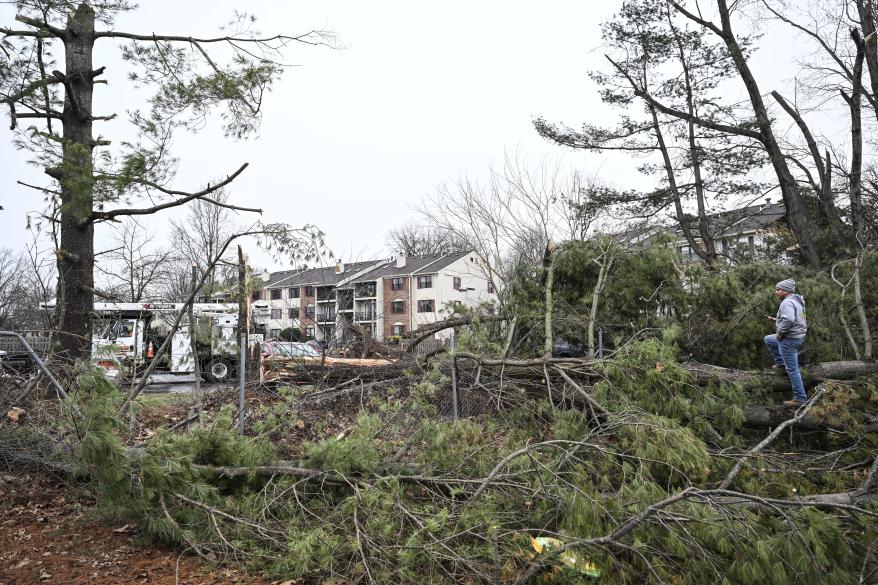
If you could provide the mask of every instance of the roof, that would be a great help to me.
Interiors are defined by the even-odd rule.
[[[707,218],[710,233],[715,239],[760,231],[769,227],[786,216],[785,205],[781,202],[752,205],[736,209],[709,214]],[[613,235],[619,242],[638,243],[644,241],[650,241],[663,231],[669,231],[678,237],[682,237],[682,229],[677,222],[670,225],[656,225],[642,224],[631,227],[624,231]],[[698,228],[697,217],[691,215],[687,217],[690,229],[695,230],[694,236],[698,237]]]
[[[336,266],[319,267],[300,270],[290,270],[271,273],[269,280],[265,284],[263,288],[291,287],[307,285],[320,286],[326,285],[331,286],[375,265],[376,261],[344,263],[344,272],[336,274]]]
[[[714,214],[708,215],[708,224],[711,232],[715,238],[719,237],[753,232],[765,229],[786,216],[786,209],[782,202],[750,206]]]
[[[445,254],[435,254],[420,256],[405,256],[405,266],[397,268],[395,259],[387,260],[377,267],[357,277],[353,282],[357,283],[366,282],[388,277],[436,273],[456,261],[472,253],[469,249],[468,251]]]
[[[297,273],[302,272],[302,270],[284,270],[286,271],[281,271],[270,273],[269,280],[264,283],[263,288],[270,288],[276,286],[280,281],[284,280]]]

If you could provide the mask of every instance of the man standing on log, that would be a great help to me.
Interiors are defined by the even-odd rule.
[[[774,295],[781,300],[776,317],[768,317],[775,322],[776,334],[765,336],[764,341],[769,350],[775,363],[775,367],[784,368],[791,382],[793,393],[793,399],[782,402],[785,406],[800,407],[807,399],[798,363],[798,351],[803,345],[807,329],[806,322],[804,297],[795,293],[796,282],[792,279],[786,279],[776,284]]]

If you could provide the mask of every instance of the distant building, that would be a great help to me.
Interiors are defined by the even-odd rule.
[[[784,203],[767,203],[708,215],[708,229],[714,241],[717,252],[731,257],[742,251],[752,254],[766,247],[770,238],[776,237],[778,228],[785,224],[786,212]],[[698,262],[702,261],[685,239],[681,228],[677,225],[672,231],[678,237],[676,244],[684,261]],[[697,229],[697,219],[692,219],[691,228],[697,242],[701,243]]]
[[[786,226],[786,211],[783,202],[772,203],[767,199],[764,204],[754,205],[708,215],[708,229],[714,242],[717,253],[732,257],[742,252],[752,254],[765,249],[770,240],[779,236],[779,231]],[[685,238],[679,224],[671,225],[645,225],[630,229],[615,236],[620,242],[640,245],[648,243],[656,239],[660,233],[670,233],[675,239],[675,245],[681,256],[683,262],[698,262],[702,261]],[[689,225],[696,242],[701,243],[698,230],[697,218],[691,217]]]
[[[353,328],[360,328],[378,341],[396,340],[404,333],[423,325],[445,319],[455,304],[472,307],[497,298],[476,255],[472,252],[420,256],[402,256],[386,260],[354,263],[295,271],[276,272],[266,276],[263,287],[253,292],[252,304],[254,327],[268,338],[276,338],[283,329],[291,328],[300,339],[314,339],[332,344],[345,343],[353,333]]]

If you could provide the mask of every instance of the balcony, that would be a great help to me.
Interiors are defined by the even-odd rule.
[[[325,287],[319,287],[316,292],[316,298],[317,302],[334,302],[336,298],[336,293],[333,289]]]
[[[376,295],[376,283],[372,282],[364,284],[357,284],[355,288],[355,296],[358,298],[374,298]]]
[[[377,317],[376,311],[364,311],[362,312],[355,312],[354,317],[355,321],[375,321]]]
[[[321,312],[317,314],[316,322],[321,323],[325,323],[330,322],[334,323],[336,319],[336,313],[333,311],[329,312]]]

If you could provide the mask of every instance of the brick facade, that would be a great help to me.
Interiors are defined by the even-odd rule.
[[[317,328],[316,320],[307,316],[307,307],[311,304],[314,308],[316,318],[316,287],[302,286],[300,289],[300,327],[301,335],[303,340],[307,339],[306,330],[307,327],[312,327],[316,335]],[[311,292],[311,296],[307,295]]]
[[[398,322],[403,323],[405,332],[411,330],[411,322],[410,317],[412,309],[411,305],[410,284],[410,279],[407,277],[403,277],[403,288],[400,290],[392,290],[392,277],[386,277],[382,279],[383,299],[383,321],[384,339],[386,340],[393,336],[393,324]],[[405,304],[403,313],[399,314],[392,313],[392,304],[395,299],[402,299]]]

